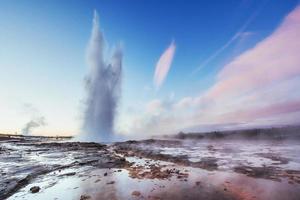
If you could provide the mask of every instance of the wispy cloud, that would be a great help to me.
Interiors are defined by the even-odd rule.
[[[156,65],[154,76],[154,84],[157,90],[158,89],[159,89],[163,83],[168,73],[171,66],[172,62],[175,52],[176,46],[174,42],[174,40],[170,45],[164,52],[159,59]]]
[[[170,102],[166,105],[159,100],[149,103],[148,108],[144,113],[135,117],[133,125],[129,130],[133,133],[138,133],[142,132],[152,134],[174,133],[183,129],[194,127],[208,126],[210,124],[219,129],[223,127],[229,128],[233,128],[239,125],[245,127],[267,125],[279,125],[300,123],[300,93],[298,88],[300,84],[300,61],[299,57],[300,47],[300,5],[286,17],[283,21],[273,33],[255,46],[238,56],[231,62],[224,66],[222,70],[218,73],[216,82],[201,95],[194,97],[185,97],[176,102]],[[163,108],[167,108],[167,112],[162,112]]]

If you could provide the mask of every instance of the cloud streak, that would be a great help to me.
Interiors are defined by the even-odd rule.
[[[229,47],[232,44],[237,40],[238,40],[243,33],[247,28],[252,21],[256,18],[261,11],[267,1],[266,1],[252,14],[240,28],[225,44],[218,49],[206,59],[201,63],[199,67],[196,68],[193,72],[193,74],[196,73],[206,66],[209,63],[213,60]]]
[[[164,52],[159,59],[156,65],[153,81],[156,88],[157,89],[159,89],[163,83],[168,73],[171,66],[174,55],[175,54],[176,46],[174,42],[173,41],[170,45]]]

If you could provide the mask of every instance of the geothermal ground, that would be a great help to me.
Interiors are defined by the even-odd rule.
[[[175,139],[132,141],[123,142],[106,145],[95,143],[82,143],[53,138],[31,137],[10,137],[0,136],[0,199],[43,199],[47,200],[70,199],[86,200],[91,199],[150,199],[154,200],[165,199],[211,199],[215,200],[230,199],[258,200],[262,199],[283,200],[299,200],[300,194],[300,141],[274,140],[245,141],[241,140],[186,140]]]

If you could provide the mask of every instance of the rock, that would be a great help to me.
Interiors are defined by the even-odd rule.
[[[102,179],[97,179],[94,183],[100,182],[101,180]]]
[[[114,181],[110,181],[112,182],[107,182],[107,184],[114,184],[116,182]]]
[[[40,187],[38,186],[34,186],[30,188],[30,192],[32,193],[36,193],[40,191]]]
[[[106,172],[105,171],[104,176],[107,176],[109,174]]]
[[[71,173],[67,173],[59,175],[60,176],[73,176],[77,173],[75,172],[69,172]]]
[[[140,196],[142,194],[138,191],[133,191],[132,194],[134,196]]]
[[[80,200],[87,200],[91,199],[91,196],[87,195],[81,195]]]
[[[127,160],[123,157],[119,159],[121,160],[119,161],[121,161],[123,162]]]

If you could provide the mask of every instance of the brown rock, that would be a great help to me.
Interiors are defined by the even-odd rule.
[[[40,188],[39,186],[34,186],[30,188],[30,192],[32,193],[35,193],[39,192]]]
[[[134,196],[140,196],[142,194],[138,191],[133,191],[132,194]]]
[[[71,173],[67,173],[59,175],[60,176],[73,176],[77,173],[75,172],[69,172]]]
[[[87,195],[81,195],[80,200],[87,200],[91,199],[91,196]]]
[[[97,179],[94,183],[100,182],[101,180],[102,179]]]

